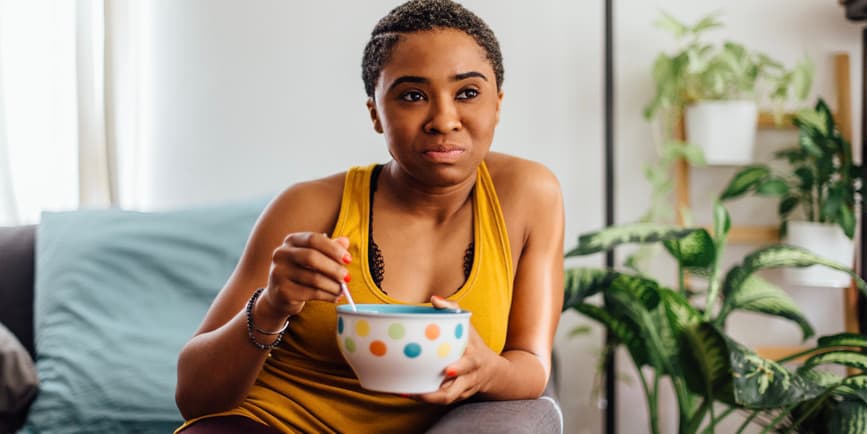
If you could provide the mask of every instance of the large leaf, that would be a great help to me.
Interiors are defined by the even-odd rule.
[[[715,252],[714,241],[705,229],[699,229],[679,239],[667,240],[663,242],[664,246],[673,257],[683,266],[689,268],[705,268],[710,266],[713,262],[715,258]]]
[[[626,300],[638,302],[644,309],[649,311],[656,308],[660,300],[659,293],[660,289],[659,285],[656,281],[642,277],[623,274],[619,274],[611,283],[609,293],[621,295]]]
[[[709,396],[730,404],[735,404],[731,383],[731,364],[726,341],[721,332],[709,323],[700,323],[684,329],[681,336],[680,345],[681,364],[686,382],[689,389],[702,396]]]
[[[660,300],[659,308],[652,312],[654,322],[659,333],[663,355],[669,362],[669,367],[672,371],[667,373],[674,377],[683,377],[683,368],[681,367],[680,344],[684,330],[701,322],[701,313],[695,309],[683,295],[668,288],[661,288],[659,292]]]
[[[739,290],[747,279],[755,272],[762,269],[785,267],[805,267],[815,265],[820,265],[848,273],[853,277],[859,289],[867,295],[867,284],[856,274],[852,270],[845,266],[818,256],[802,248],[784,245],[773,245],[756,251],[745,257],[741,264],[730,269],[726,276],[724,286],[724,294],[727,298],[735,291]]]
[[[612,270],[592,268],[584,268],[580,267],[565,270],[564,275],[564,301],[563,310],[573,307],[599,292],[609,287],[611,282],[620,274]]]
[[[817,346],[822,347],[842,346],[867,348],[867,337],[860,334],[846,332],[833,335],[819,337],[817,341]]]
[[[834,394],[849,399],[860,400],[863,405],[867,405],[867,374],[861,374],[848,377],[841,382],[840,386],[834,390]]]
[[[621,244],[632,243],[654,243],[666,240],[682,238],[699,229],[688,228],[650,223],[633,223],[608,227],[598,231],[580,235],[578,241],[578,246],[567,252],[566,257],[592,254],[609,250]]]
[[[807,319],[788,294],[778,287],[756,275],[750,275],[738,288],[726,294],[721,311],[717,320],[719,324],[724,324],[728,314],[736,310],[749,311],[782,317],[796,322],[801,329],[803,339],[807,339],[814,335],[814,331]]]
[[[734,341],[728,338],[711,323],[703,322],[685,330],[681,344],[682,363],[687,384],[693,392],[705,395],[710,391],[714,398],[723,402],[752,409],[777,409],[813,398],[821,394],[826,388],[808,380],[803,376],[792,373],[779,364],[761,357]]]
[[[836,434],[862,434],[867,432],[867,407],[864,403],[853,400],[843,400],[836,405],[828,421],[828,432]]]
[[[640,329],[630,318],[616,317],[608,312],[605,308],[587,303],[582,303],[573,307],[574,310],[600,323],[608,329],[616,338],[618,342],[623,344],[628,350],[636,365],[640,367],[649,364],[649,359],[644,339],[642,338]]]
[[[812,356],[804,362],[803,369],[810,369],[817,366],[825,364],[835,364],[863,370],[867,369],[867,355],[845,350],[832,351]]]
[[[791,372],[776,362],[762,358],[743,346],[731,340],[727,340],[731,360],[733,387],[736,402],[740,405],[754,409],[777,409],[819,396],[827,388],[806,380],[803,376]]]
[[[760,184],[763,179],[770,175],[770,170],[767,166],[759,165],[753,165],[745,168],[739,171],[733,178],[721,194],[719,199],[723,201],[736,198],[746,193]]]

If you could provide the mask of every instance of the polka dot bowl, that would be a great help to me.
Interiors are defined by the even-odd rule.
[[[376,391],[406,394],[417,394],[437,391],[444,378],[444,371],[447,366],[460,358],[466,348],[468,337],[470,312],[461,310],[439,309],[427,306],[376,304],[359,304],[355,313],[349,305],[337,306],[337,341],[341,352],[359,379],[362,387]]]

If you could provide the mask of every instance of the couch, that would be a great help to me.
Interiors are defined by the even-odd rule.
[[[0,415],[24,433],[171,432],[182,420],[174,405],[175,362],[179,348],[189,338],[240,254],[245,238],[265,203],[264,199],[162,213],[144,213],[116,210],[94,210],[44,214],[39,226],[0,227],[0,322],[20,343],[21,360],[34,360],[40,383],[32,405],[28,394],[19,396],[19,412]],[[465,403],[456,407],[427,432],[436,433],[563,433],[562,414],[550,384],[543,397],[537,400]],[[7,348],[0,356],[8,359],[13,349]],[[14,393],[4,389],[0,377],[0,393]]]

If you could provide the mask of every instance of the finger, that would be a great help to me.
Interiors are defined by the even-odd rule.
[[[300,268],[295,270],[288,276],[288,280],[297,285],[326,292],[335,296],[339,296],[341,293],[341,287],[334,279],[329,276],[316,271]]]
[[[288,260],[294,264],[309,270],[321,273],[329,277],[339,285],[339,282],[349,282],[349,273],[346,268],[321,252],[314,249],[301,247],[285,247],[283,249]],[[283,260],[278,253],[276,261]]]
[[[433,295],[430,300],[432,304],[435,308],[442,309],[448,309],[461,310],[457,302],[451,301],[445,299],[439,296]]]
[[[295,284],[294,293],[290,298],[297,299],[300,301],[311,301],[315,300],[329,302],[335,302],[339,299],[340,295],[336,295],[330,292],[324,291],[317,288]]]
[[[339,264],[346,264],[350,262],[352,258],[347,249],[349,244],[347,239],[343,237],[333,240],[325,234],[308,232],[302,233],[293,233],[287,236],[286,240],[286,244],[298,247],[305,247],[317,250]],[[337,241],[342,239],[346,241]]]

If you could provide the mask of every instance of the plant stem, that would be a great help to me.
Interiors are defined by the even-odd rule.
[[[724,240],[716,242],[716,256],[710,278],[710,284],[705,305],[704,320],[710,322],[714,306],[719,296],[719,292],[721,283],[720,268],[720,264],[724,250]]]
[[[775,428],[777,424],[781,422],[784,418],[790,414],[791,412],[799,403],[796,402],[785,407],[781,410],[780,414],[775,417],[759,434],[767,434],[770,430]],[[825,399],[822,396],[819,400]]]
[[[679,426],[681,431],[687,426],[689,421],[688,418],[692,407],[691,398],[687,389],[680,378],[672,376],[671,379],[678,404],[679,412]]]
[[[681,262],[677,260],[678,264],[678,272],[679,286],[679,290],[681,295],[685,296],[687,295],[686,291],[685,280],[685,271],[683,266]]]
[[[760,414],[761,410],[755,410],[743,423],[738,429],[735,434],[742,434],[743,432],[750,423],[756,417]]]
[[[728,406],[730,407],[726,410],[716,418],[712,418],[708,427],[703,430],[703,434],[709,434],[715,432],[715,428],[718,423],[727,417],[734,412],[737,408],[733,406]]]
[[[658,375],[654,369],[655,385],[654,390],[651,390],[643,373],[639,365],[635,363],[636,368],[647,402],[649,416],[652,434],[659,434],[657,401],[658,399],[657,393]]]

